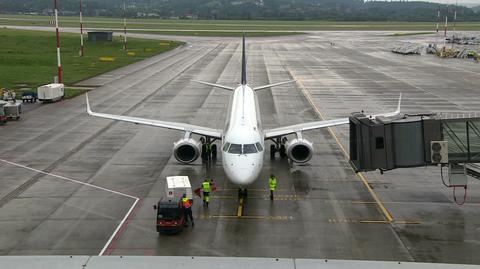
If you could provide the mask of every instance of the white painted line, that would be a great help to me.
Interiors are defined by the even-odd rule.
[[[12,162],[2,159],[0,161],[10,165],[22,168],[39,173],[57,178],[63,179],[69,181],[93,188],[102,190],[111,193],[130,198],[135,200],[130,208],[109,239],[102,249],[98,256],[102,256],[108,248],[112,241],[126,221],[130,215],[140,199],[137,197],[127,194],[113,190],[98,186],[70,178],[54,174],[46,172],[16,163]]]

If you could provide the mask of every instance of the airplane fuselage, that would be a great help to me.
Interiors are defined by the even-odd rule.
[[[246,187],[255,181],[258,177],[262,168],[265,149],[264,142],[264,137],[261,125],[256,94],[248,85],[240,85],[235,89],[230,102],[229,112],[222,139],[222,161],[224,170],[229,179],[235,184],[241,187]]]

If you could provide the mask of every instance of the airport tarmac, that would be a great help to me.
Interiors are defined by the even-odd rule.
[[[480,181],[469,179],[467,203],[461,207],[454,203],[451,190],[442,186],[439,167],[394,170],[385,173],[371,172],[360,175],[354,173],[345,155],[348,151],[348,125],[304,134],[314,143],[315,153],[310,163],[304,165],[292,164],[283,159],[270,160],[267,153],[261,176],[249,189],[249,198],[244,205],[242,217],[238,217],[237,188],[226,179],[220,160],[207,166],[199,160],[190,165],[179,165],[172,154],[172,144],[184,135],[179,132],[94,118],[87,116],[84,95],[70,100],[41,106],[25,114],[23,120],[0,127],[0,255],[145,255],[313,258],[460,263],[479,264],[478,248],[480,244]],[[391,37],[381,32],[319,32],[301,36],[247,39],[248,83],[253,86],[295,79],[296,83],[258,92],[263,124],[267,128],[328,118],[348,117],[351,112],[363,110],[371,114],[395,110],[399,93],[403,94],[403,112],[462,112],[477,111],[480,103],[480,64],[462,60],[439,59],[433,56],[406,56],[390,53],[388,45],[400,40],[418,41],[432,36]],[[240,40],[228,39],[193,41],[178,49],[85,81],[81,85],[97,87],[89,93],[93,111],[183,122],[217,128],[224,125],[230,92],[190,82],[195,79],[233,86],[240,80]],[[194,199],[195,226],[176,236],[159,236],[155,229],[155,212],[152,207],[164,193],[165,176],[186,174],[197,187],[205,177],[213,178],[218,187],[208,208],[203,207],[200,199]],[[279,180],[275,201],[268,200],[268,175],[273,172]]]

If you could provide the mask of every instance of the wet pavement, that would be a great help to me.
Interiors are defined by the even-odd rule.
[[[198,160],[190,165],[179,165],[172,155],[172,145],[184,135],[179,132],[88,117],[83,95],[67,101],[40,106],[28,112],[22,120],[0,128],[0,227],[0,255],[95,255],[100,253],[114,255],[230,256],[253,257],[314,258],[466,263],[480,263],[477,251],[480,244],[480,183],[469,178],[467,203],[461,207],[454,203],[451,190],[441,184],[439,168],[432,167],[389,171],[384,174],[373,172],[357,175],[350,166],[344,152],[348,147],[348,126],[308,132],[303,135],[314,143],[315,153],[309,164],[299,165],[280,158],[271,160],[266,153],[261,177],[249,188],[249,199],[244,203],[242,216],[238,218],[237,188],[226,179],[220,160],[207,165]],[[390,37],[381,32],[323,32],[293,37],[248,39],[248,82],[252,87],[296,78],[296,83],[258,92],[263,125],[268,128],[328,118],[348,117],[351,112],[364,110],[371,114],[395,110],[399,92],[403,94],[403,111],[408,112],[460,112],[477,111],[480,100],[480,64],[462,60],[449,60],[428,56],[404,56],[389,52],[389,46],[399,40],[421,41],[434,36]],[[93,111],[183,122],[223,129],[230,92],[191,82],[195,79],[234,86],[240,78],[240,39],[195,40],[178,49],[85,81],[81,85],[100,86],[89,93]],[[203,206],[200,199],[195,199],[193,209],[196,225],[175,236],[159,236],[155,229],[155,212],[152,207],[164,193],[165,176],[186,174],[197,187],[205,177],[213,177],[218,187],[208,208]],[[279,180],[274,202],[268,199],[268,176],[273,172]],[[139,197],[138,204],[133,207],[133,197]],[[50,174],[43,174],[28,168],[41,170]],[[82,182],[105,188],[100,190]],[[116,236],[111,236],[122,222]]]

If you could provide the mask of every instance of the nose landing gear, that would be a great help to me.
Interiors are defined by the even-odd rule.
[[[247,189],[243,189],[239,188],[238,191],[238,199],[245,198],[247,198],[248,194],[248,193]]]

